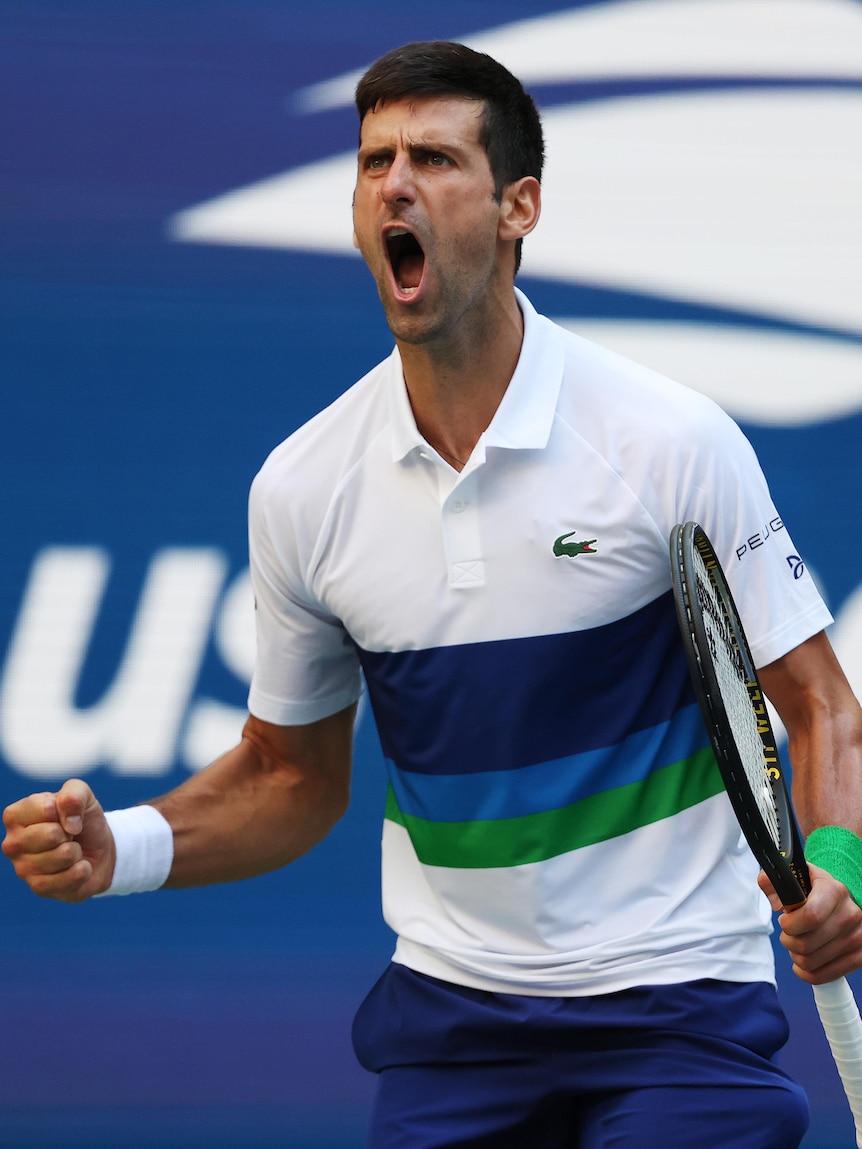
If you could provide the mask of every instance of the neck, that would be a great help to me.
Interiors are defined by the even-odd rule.
[[[408,394],[419,431],[430,445],[456,469],[462,470],[481,435],[489,425],[505,393],[517,365],[523,339],[523,319],[513,294],[511,308],[498,315],[493,331],[483,333],[472,330],[470,340],[414,344],[398,342]]]
[[[455,456],[438,443],[433,442],[429,436],[423,434],[423,436],[429,444],[441,456],[456,470],[461,471],[466,465],[469,457],[462,459]]]

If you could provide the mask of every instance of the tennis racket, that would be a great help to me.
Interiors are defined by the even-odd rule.
[[[738,613],[715,551],[702,528],[694,522],[674,526],[670,540],[671,573],[676,607],[693,684],[727,793],[746,839],[759,865],[770,879],[786,910],[801,906],[812,888],[802,845],[761,687]],[[862,1020],[847,981],[843,979],[813,987],[816,1005],[854,1118],[857,1146],[862,1147]]]

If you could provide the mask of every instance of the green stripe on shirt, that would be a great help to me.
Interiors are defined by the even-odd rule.
[[[686,759],[652,772],[647,779],[594,795],[559,809],[512,818],[466,822],[433,822],[400,812],[391,785],[388,792],[385,817],[406,828],[420,862],[426,865],[453,868],[488,868],[509,867],[543,861],[580,848],[600,843],[670,817],[720,793],[724,787],[711,749],[706,748]]]

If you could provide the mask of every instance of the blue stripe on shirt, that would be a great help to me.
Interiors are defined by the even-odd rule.
[[[670,591],[625,618],[584,631],[399,652],[359,652],[385,756],[403,770],[430,775],[457,775],[514,770],[620,745],[638,731],[647,731],[668,722],[694,699]]]

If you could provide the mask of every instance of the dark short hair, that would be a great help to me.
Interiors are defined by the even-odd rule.
[[[480,131],[480,142],[488,157],[495,188],[495,198],[499,201],[506,186],[526,176],[541,179],[544,157],[544,145],[541,121],[535,103],[517,78],[495,59],[458,43],[447,41],[413,42],[393,50],[379,59],[366,72],[356,88],[356,105],[361,125],[366,114],[386,103],[413,98],[455,96],[482,101],[484,109]],[[520,263],[521,240],[516,245],[516,265]]]

